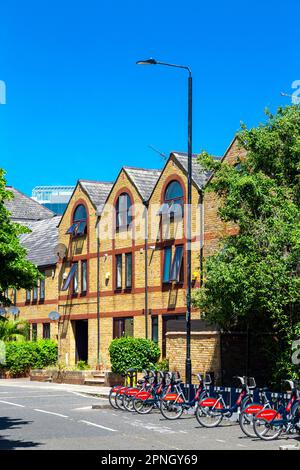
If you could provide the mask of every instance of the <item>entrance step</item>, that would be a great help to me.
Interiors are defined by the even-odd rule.
[[[92,385],[90,386],[96,385],[103,386],[105,384],[105,380],[104,377],[102,378],[97,378],[89,379],[85,379],[84,384],[85,385]]]

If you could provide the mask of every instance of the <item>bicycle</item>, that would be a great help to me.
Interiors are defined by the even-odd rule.
[[[206,374],[205,379],[202,374],[196,374],[198,375],[192,374],[198,377],[199,385],[195,395],[190,401],[185,396],[181,386],[182,381],[178,378],[172,377],[172,385],[175,390],[165,395],[160,402],[160,412],[166,419],[171,420],[179,419],[182,416],[183,412],[195,407],[197,410],[198,403],[204,399],[208,395],[206,387],[211,384],[211,379],[209,374]]]
[[[138,381],[137,386],[137,387],[124,386],[124,385],[113,386],[110,391],[109,396],[109,401],[111,406],[115,409],[125,409],[124,405],[123,400],[125,392],[131,389],[136,389],[139,391],[144,383],[145,379],[145,378],[148,374],[148,371],[143,371],[145,374],[143,379]],[[125,382],[132,377],[131,376],[133,369],[128,369],[125,374],[122,374],[123,377],[125,377]]]
[[[155,379],[148,389],[139,391],[133,399],[133,407],[136,412],[140,414],[147,414],[151,412],[155,408],[159,408],[159,404],[162,398],[170,391],[172,386],[171,377],[171,373],[159,371],[156,375]],[[156,377],[160,376],[160,380]]]
[[[274,409],[262,410],[255,415],[253,425],[256,436],[265,441],[274,440],[278,438],[283,431],[287,434],[293,431],[300,433],[300,395],[297,387],[295,381],[291,380],[286,380],[282,381],[289,384],[291,391],[290,397],[286,406],[283,401],[283,397],[281,398],[278,409]]]
[[[249,390],[252,389],[256,386],[254,378],[248,378],[252,385],[248,385],[248,381],[247,377],[235,376],[241,382],[242,388],[240,393],[235,403],[231,406],[226,406],[224,399],[220,392],[217,397],[209,396],[200,401],[195,414],[197,420],[201,426],[209,428],[216,427],[221,423],[224,417],[228,418],[232,417],[233,413],[243,409],[254,401]]]
[[[265,409],[269,409],[272,407],[272,403],[268,398],[266,394],[269,388],[266,387],[258,389],[259,395],[259,402],[253,402],[248,405],[240,411],[238,420],[241,428],[245,435],[249,437],[256,437],[253,426],[253,421],[256,414],[261,411]]]

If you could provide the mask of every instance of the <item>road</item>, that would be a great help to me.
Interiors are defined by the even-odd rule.
[[[157,412],[142,416],[134,413],[130,413],[108,409],[92,409],[92,405],[101,403],[108,404],[107,400],[84,395],[80,393],[57,388],[51,388],[51,384],[31,384],[29,388],[21,385],[5,385],[5,380],[0,380],[0,449],[12,449],[85,450],[89,449],[100,450],[113,450],[150,449],[154,450],[211,449],[234,449],[238,450],[255,449],[278,449],[280,445],[294,444],[300,441],[293,437],[283,438],[273,442],[266,442],[245,437],[236,423],[229,422],[219,428],[211,429],[201,428],[193,416],[187,415],[176,421],[167,421]]]

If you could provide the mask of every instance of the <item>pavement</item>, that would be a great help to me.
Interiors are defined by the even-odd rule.
[[[108,399],[92,395],[101,387],[97,387],[31,382],[25,379],[8,380],[0,379],[0,449],[97,450],[174,450],[230,449],[237,450],[274,449],[278,450],[280,446],[295,445],[300,441],[294,436],[283,437],[276,441],[266,442],[244,436],[238,424],[228,421],[217,428],[211,429],[201,428],[193,415],[185,415],[178,421],[166,421],[157,410],[146,416],[108,408]],[[93,405],[102,405],[101,409],[93,409]],[[109,389],[101,386],[106,396]]]

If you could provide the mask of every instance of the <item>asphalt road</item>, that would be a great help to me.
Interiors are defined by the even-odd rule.
[[[238,450],[255,449],[277,449],[282,445],[299,443],[299,440],[291,436],[272,442],[264,442],[257,439],[251,439],[244,436],[238,424],[230,422],[214,429],[207,429],[201,428],[193,416],[187,415],[176,421],[167,421],[157,412],[142,416],[134,413],[130,413],[108,409],[92,409],[92,404],[107,403],[107,400],[83,395],[77,392],[53,389],[47,383],[47,388],[39,384],[35,387],[5,386],[2,381],[0,388],[0,449],[49,449],[83,450],[92,449],[98,450],[133,449],[173,450],[192,449],[234,449]]]

